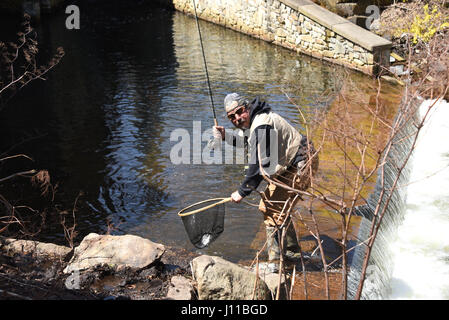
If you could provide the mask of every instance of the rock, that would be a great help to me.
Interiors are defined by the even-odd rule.
[[[119,268],[128,267],[140,269],[145,267],[160,259],[165,251],[165,247],[161,244],[155,243],[147,239],[132,235],[115,236],[107,235],[100,235],[92,233],[83,239],[79,246],[75,248],[74,254],[68,265],[64,270],[64,273],[70,273],[74,271],[88,269],[99,265],[106,264]]]
[[[192,300],[194,290],[190,280],[182,276],[175,276],[171,278],[171,285],[168,291],[167,295],[167,299],[176,300]]]
[[[267,269],[264,269],[264,266],[262,262],[260,265],[259,263],[259,269],[258,274],[261,279],[266,283],[271,292],[272,296],[272,297],[276,297],[277,291],[279,284],[279,277],[280,279],[279,273],[275,272],[271,272]],[[286,295],[285,286],[285,275],[282,275],[281,280],[281,284],[280,299],[285,299]],[[256,269],[254,266],[252,269],[252,273],[256,273]]]
[[[271,299],[271,294],[270,290],[265,282],[256,276],[253,272],[233,263],[227,261],[219,257],[203,255],[192,260],[192,272],[197,283],[198,297],[201,300],[249,300],[253,299],[260,300],[267,300]]]
[[[79,290],[80,288],[80,275],[79,271],[75,271],[68,277],[66,279],[64,283],[65,287],[70,290]]]
[[[348,17],[354,15],[354,10],[357,5],[357,3],[338,3],[335,5],[336,9],[336,13],[341,16],[346,17]]]
[[[346,53],[346,49],[343,43],[341,42],[336,42],[335,47],[335,53],[340,54],[344,54]]]
[[[35,241],[27,240],[19,240],[1,237],[0,240],[0,250],[1,250],[7,253],[27,254],[31,254],[46,258],[54,258],[63,260],[72,250],[68,247],[47,243]]]
[[[263,274],[259,275],[262,280],[266,283],[270,290],[275,296],[279,283],[279,273],[265,273],[267,274]],[[281,286],[282,288],[285,284],[285,276],[283,275],[281,279]]]
[[[400,76],[409,75],[409,70],[404,70],[404,65],[396,65],[394,66],[390,66],[389,71],[395,75]]]
[[[380,77],[382,78],[381,79],[385,80],[391,83],[396,84],[403,86],[406,84],[402,81],[393,77],[385,75],[384,75]]]

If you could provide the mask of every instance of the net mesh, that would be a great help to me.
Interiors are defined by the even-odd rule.
[[[211,199],[189,206],[178,213],[181,217],[186,231],[190,240],[194,246],[200,249],[206,247],[216,239],[224,231],[224,219],[227,199]]]

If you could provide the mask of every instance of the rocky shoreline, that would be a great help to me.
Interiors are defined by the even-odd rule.
[[[264,273],[259,270],[258,275],[247,267],[229,262],[219,257],[195,254],[182,249],[164,246],[143,238],[131,235],[115,236],[90,233],[84,238],[79,245],[73,249],[63,246],[35,241],[0,238],[0,300],[252,300],[269,300],[274,298],[280,277],[278,273]]]
[[[84,248],[87,242],[83,240],[80,245],[73,250],[68,247],[28,240],[20,240],[0,238],[0,299],[43,300],[53,299],[60,300],[94,300],[127,299],[140,300],[171,299],[169,293],[172,279],[180,277],[190,279],[189,262],[197,256],[184,250],[158,245],[159,249],[163,248],[163,254],[154,257],[154,259],[138,266],[135,261],[147,258],[152,254],[135,255],[128,260],[119,261],[124,257],[124,249],[116,246],[127,236],[100,236],[93,233],[84,238],[91,239],[93,235],[99,239],[108,240],[110,249],[109,253],[116,253],[115,260],[113,255],[100,261],[87,257],[87,255],[81,256],[81,260],[92,260],[90,265],[76,265],[75,261],[77,252]],[[93,250],[105,248],[91,242],[91,254]],[[138,242],[147,240],[136,236]],[[195,299],[192,291],[190,299]]]

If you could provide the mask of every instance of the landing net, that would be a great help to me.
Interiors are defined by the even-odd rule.
[[[189,206],[177,213],[182,219],[187,233],[190,240],[194,246],[200,249],[206,247],[216,239],[224,231],[224,220],[226,204],[232,198],[215,198],[198,202]]]

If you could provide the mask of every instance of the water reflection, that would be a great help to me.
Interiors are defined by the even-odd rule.
[[[213,125],[212,114],[195,20],[183,14],[143,5],[137,7],[103,1],[91,10],[83,10],[82,28],[77,32],[70,32],[63,28],[65,16],[61,14],[44,22],[38,29],[42,51],[47,56],[58,46],[63,46],[67,54],[46,82],[35,83],[14,99],[14,108],[7,108],[0,118],[1,146],[3,150],[37,131],[43,135],[31,142],[22,144],[14,149],[34,157],[36,166],[49,169],[54,181],[59,181],[59,200],[69,209],[80,189],[85,192],[78,205],[78,229],[81,237],[90,232],[105,232],[108,218],[117,226],[115,234],[130,233],[140,235],[161,243],[192,249],[182,223],[176,213],[185,206],[204,199],[229,195],[243,179],[243,165],[213,165],[193,164],[175,165],[170,162],[171,132],[182,127],[192,133],[193,121],[201,121],[203,131]],[[219,123],[231,128],[222,111],[222,101],[227,93],[237,91],[250,96],[261,95],[267,99],[274,109],[300,128],[296,106],[291,104],[283,91],[294,97],[305,110],[327,106],[317,103],[316,94],[341,86],[333,75],[341,69],[220,27],[200,21]],[[255,252],[250,246],[263,219],[256,209],[247,205],[228,205],[224,233],[204,253],[221,255],[231,260],[252,258]],[[45,237],[52,240],[59,236],[49,228]],[[257,202],[258,198],[253,195],[248,201]],[[355,73],[353,77],[363,79]]]

